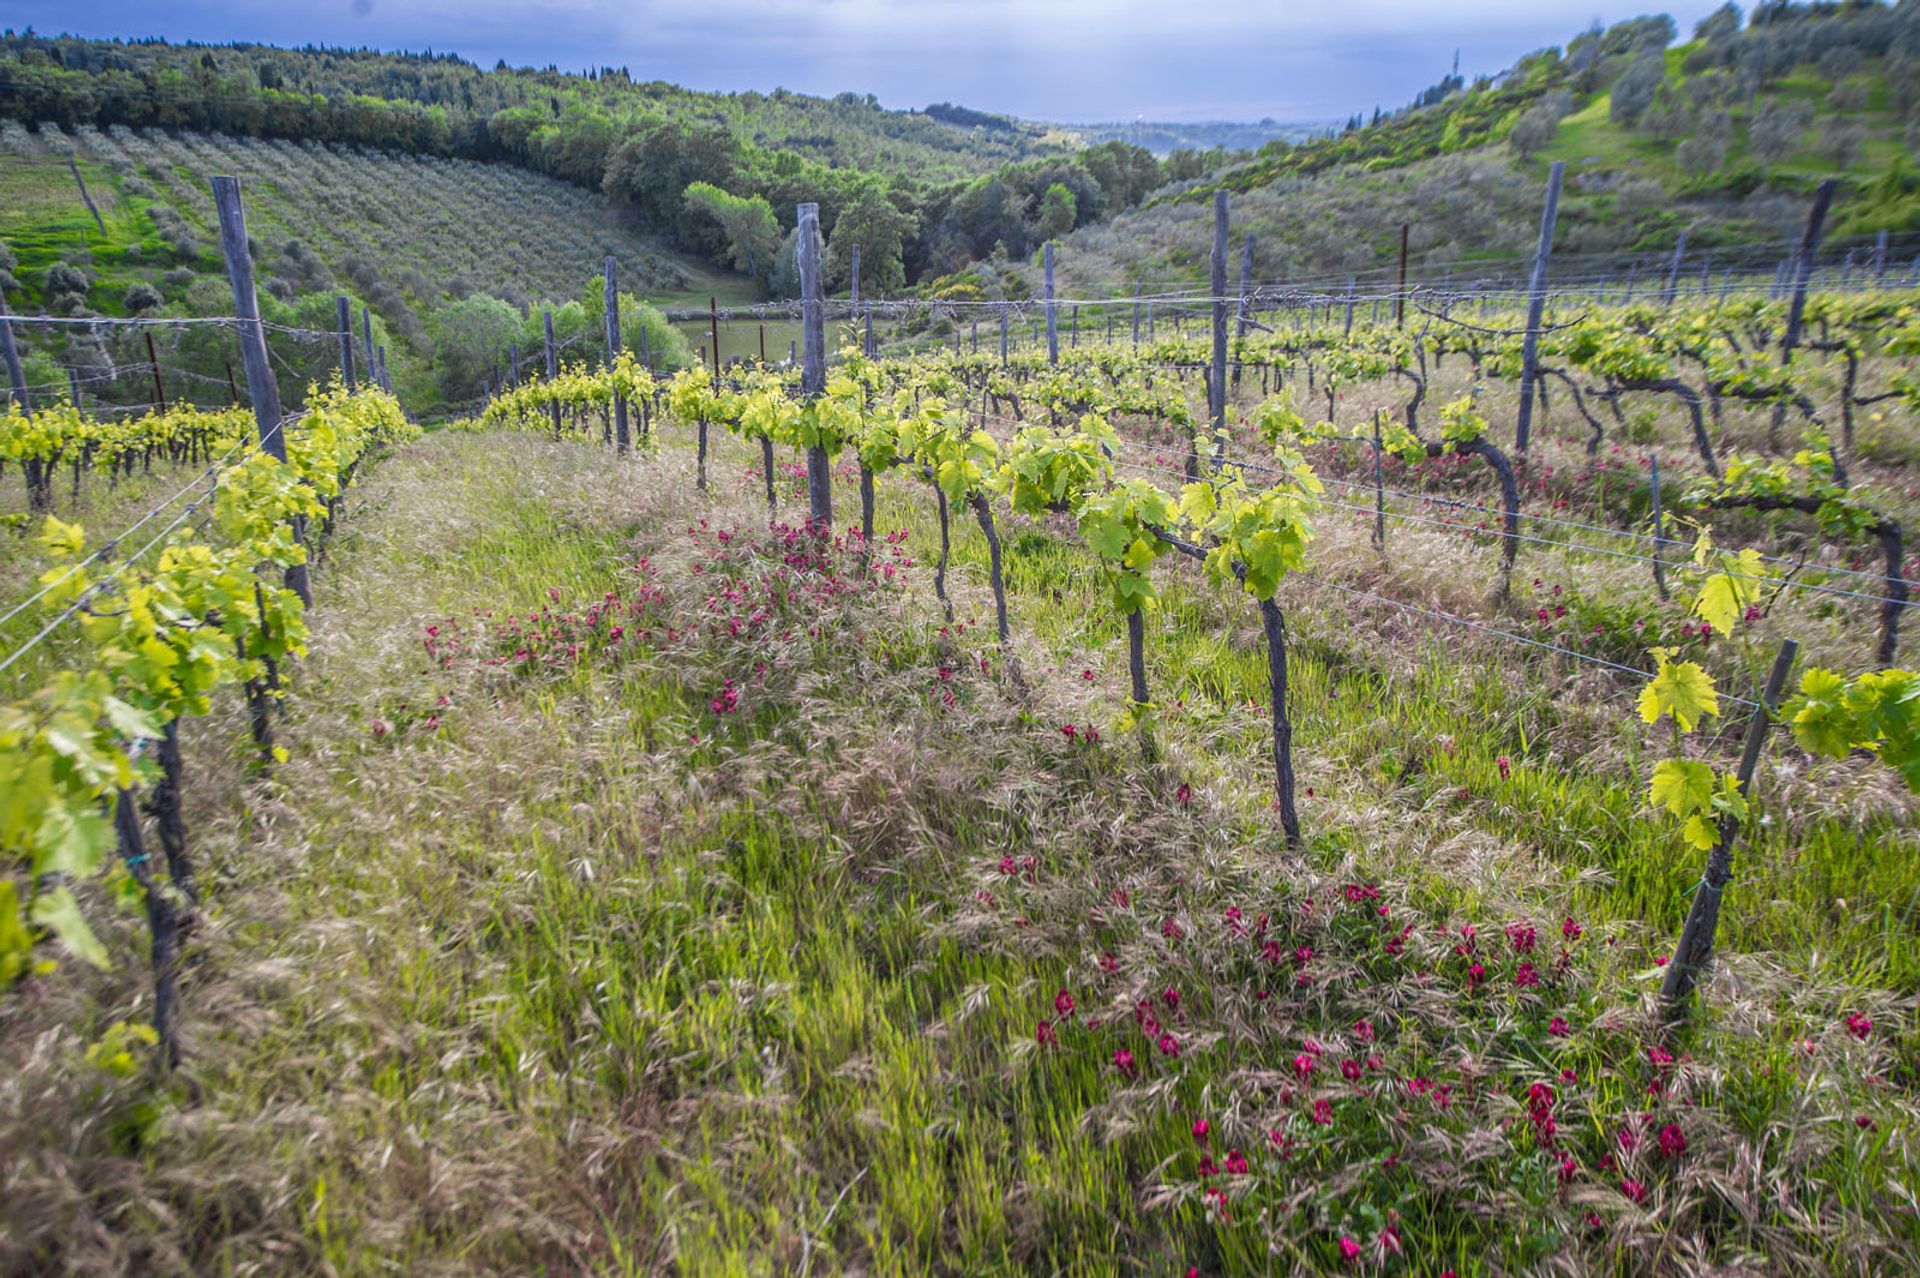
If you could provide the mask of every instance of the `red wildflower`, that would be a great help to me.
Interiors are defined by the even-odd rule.
[[[1667,1124],[1660,1132],[1658,1137],[1661,1153],[1670,1158],[1676,1158],[1686,1151],[1687,1143],[1684,1134],[1676,1124]]]
[[[1171,1033],[1162,1033],[1157,1040],[1157,1046],[1161,1054],[1172,1057],[1178,1057],[1181,1052],[1177,1041]]]
[[[1349,1236],[1342,1235],[1338,1243],[1343,1259],[1349,1263],[1357,1264],[1361,1254],[1361,1249],[1358,1243]]]
[[[1333,1120],[1330,1100],[1320,1099],[1314,1102],[1312,1116],[1312,1122],[1318,1125],[1330,1125]]]
[[[1570,1033],[1570,1026],[1565,1018],[1557,1016],[1551,1019],[1548,1029],[1549,1034],[1558,1037],[1568,1037]]]
[[[1113,1061],[1118,1072],[1124,1077],[1130,1078],[1134,1076],[1136,1065],[1134,1054],[1126,1048],[1118,1048],[1113,1054]]]
[[[1063,988],[1057,992],[1054,1002],[1054,1006],[1058,1015],[1062,1017],[1068,1016],[1073,1012],[1075,1005],[1074,1000],[1068,991]]]
[[[1497,758],[1497,766],[1502,780],[1507,780],[1510,776],[1510,761],[1509,757],[1503,754]]]
[[[1847,1031],[1856,1038],[1865,1042],[1871,1035],[1873,1028],[1873,1022],[1870,1017],[1863,1013],[1854,1013],[1846,1016],[1845,1023]]]
[[[1035,1035],[1037,1044],[1044,1048],[1051,1048],[1057,1046],[1057,1042],[1053,1022],[1044,1019],[1038,1022]]]
[[[1207,1143],[1210,1135],[1210,1123],[1206,1118],[1194,1120],[1192,1127],[1192,1133],[1196,1141],[1203,1145]]]
[[[1626,1178],[1621,1181],[1620,1189],[1623,1195],[1636,1204],[1644,1201],[1647,1192],[1645,1186],[1640,1182],[1631,1178]]]

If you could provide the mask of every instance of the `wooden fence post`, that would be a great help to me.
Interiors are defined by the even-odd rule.
[[[1000,362],[1003,369],[1008,365],[1008,342],[1009,314],[1004,304],[999,307],[999,330]]]
[[[1249,231],[1244,234],[1242,259],[1240,266],[1237,311],[1237,337],[1244,339],[1248,329],[1251,279],[1254,248],[1254,235]]]
[[[154,385],[157,406],[162,414],[168,411],[167,401],[160,366],[155,349],[150,329],[142,331],[149,356],[149,365]]]
[[[1794,257],[1791,261],[1792,294],[1786,330],[1782,340],[1782,366],[1790,364],[1801,334],[1808,284],[1827,215],[1837,188],[1837,180],[1829,178],[1822,181],[1817,189],[1806,226],[1796,245]]]
[[[370,385],[378,385],[378,380],[370,308],[363,305],[362,313],[363,345],[367,371],[365,381]]]
[[[543,311],[543,329],[546,378],[549,384],[557,379],[557,359],[552,312],[548,309]],[[561,409],[558,399],[549,393],[550,418],[556,441],[562,437]]]
[[[622,342],[617,277],[617,258],[608,254],[603,261],[604,286],[606,361],[609,368],[613,366],[622,348]],[[615,394],[612,406],[615,420],[616,448],[623,455],[629,451],[630,439],[627,411],[624,397]]]
[[[1701,970],[1710,962],[1723,895],[1730,880],[1733,848],[1739,829],[1739,820],[1730,814],[1720,817],[1718,842],[1708,858],[1705,874],[1695,893],[1678,942],[1668,964],[1662,983],[1661,996],[1670,1013],[1684,1012],[1683,1005],[1693,991]],[[1797,654],[1797,641],[1783,640],[1760,702],[1751,716],[1737,773],[1741,793],[1751,801],[1752,779],[1777,704]]]
[[[1217,471],[1224,453],[1227,387],[1226,378],[1226,357],[1228,344],[1226,282],[1229,212],[1229,194],[1224,188],[1215,192],[1213,215],[1213,248],[1211,258],[1211,293],[1212,350],[1208,384],[1210,419],[1213,438],[1211,454],[1213,468]],[[1198,475],[1189,475],[1190,483]]]
[[[1384,551],[1386,536],[1386,526],[1384,508],[1384,492],[1381,413],[1376,408],[1373,419],[1373,454],[1376,495],[1374,542],[1376,548]]]
[[[1057,310],[1055,301],[1054,244],[1050,239],[1043,247],[1043,262],[1045,301],[1045,318],[1049,365],[1058,365],[1058,339]]]
[[[339,349],[339,363],[345,388],[351,393],[357,388],[353,353],[350,307],[345,295],[336,295],[336,321]]]
[[[6,363],[12,397],[24,415],[31,417],[33,413],[30,395],[15,342],[11,315],[5,309],[4,304],[0,304],[0,352]]]
[[[718,332],[717,298],[710,296],[710,330],[712,353],[712,371],[716,381],[719,377],[721,366],[719,337]]]
[[[1669,592],[1665,577],[1662,554],[1664,547],[1664,523],[1662,506],[1660,476],[1657,451],[1650,452],[1650,505],[1654,536],[1652,551],[1652,569],[1659,597],[1663,602],[1669,598]]]
[[[1404,328],[1407,284],[1407,274],[1410,234],[1410,224],[1403,223],[1400,229],[1400,237],[1398,279],[1395,301],[1395,319],[1396,327]]]
[[[1687,235],[1686,229],[1682,228],[1678,233],[1676,247],[1671,261],[1664,299],[1666,306],[1671,307],[1675,301],[1679,278],[1684,258]]]
[[[1523,342],[1523,358],[1515,441],[1515,452],[1524,455],[1529,448],[1533,401],[1537,376],[1538,337],[1545,304],[1545,292],[1558,206],[1565,168],[1564,161],[1554,161],[1550,167],[1537,247],[1530,280],[1527,327]]]
[[[210,181],[221,228],[221,243],[234,296],[239,343],[261,448],[283,463],[288,459],[282,424],[282,408],[276,380],[271,367],[258,306],[244,212],[238,179],[230,176],[214,176]],[[304,563],[287,568],[286,583],[307,605],[312,604],[308,568]],[[304,542],[304,518],[295,518],[293,530],[296,540]]]
[[[824,391],[826,355],[824,332],[824,298],[821,266],[817,203],[798,204],[798,263],[801,280],[804,359],[801,388],[803,401],[810,403]],[[810,521],[816,534],[825,537],[832,525],[831,473],[829,460],[824,448],[815,445],[807,449],[807,463]]]

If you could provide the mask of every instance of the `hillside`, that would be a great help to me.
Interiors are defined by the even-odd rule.
[[[1839,177],[1843,187],[1828,234],[1843,238],[1920,231],[1920,181],[1910,175],[1920,94],[1920,10],[1864,5],[1830,13],[1775,6],[1766,22],[1741,28],[1724,10],[1677,46],[1670,19],[1639,19],[1530,55],[1503,76],[1452,88],[1436,101],[1303,145],[1270,144],[1251,160],[1162,191],[1106,227],[1081,230],[1066,243],[1061,266],[1070,278],[1197,282],[1205,268],[1210,229],[1204,209],[1217,188],[1235,194],[1235,227],[1256,234],[1256,277],[1282,279],[1384,268],[1397,250],[1399,225],[1409,221],[1415,272],[1471,271],[1474,261],[1528,253],[1547,165],[1565,160],[1569,173],[1557,242],[1563,252],[1610,255],[1670,253],[1682,229],[1695,250],[1783,241],[1804,222],[1807,194],[1822,177]]]
[[[241,178],[267,318],[292,327],[330,328],[336,293],[371,307],[397,376],[421,396],[472,394],[480,375],[428,378],[430,364],[442,374],[469,332],[476,299],[499,298],[519,317],[536,303],[588,297],[606,255],[618,258],[623,290],[660,305],[751,298],[752,282],[668,250],[624,221],[602,200],[574,186],[508,165],[352,148],[157,130],[25,128],[9,121],[0,130],[0,244],[11,252],[5,291],[14,310],[62,315],[218,315],[232,310],[208,183],[215,173]],[[93,398],[109,403],[144,402],[152,397],[146,376],[113,376],[116,367],[146,359],[128,338],[40,330],[22,336],[38,385],[60,387],[62,364],[81,369]],[[225,399],[225,352],[176,331],[161,335],[162,362],[193,384],[172,393]],[[325,343],[282,341],[292,393],[332,365]],[[560,337],[577,343],[586,325],[580,304],[562,312]],[[75,181],[75,169],[101,216],[96,224]]]
[[[1179,151],[1163,163],[1145,149],[1118,140],[1087,147],[1075,132],[942,103],[914,113],[882,109],[870,95],[846,93],[827,100],[789,92],[700,93],[659,82],[636,82],[623,67],[583,74],[501,67],[486,71],[450,55],[88,40],[9,33],[0,39],[0,118],[106,130],[116,125],[352,145],[435,157],[507,162],[604,194],[617,212],[683,252],[722,266],[752,262],[763,289],[792,295],[791,271],[781,272],[798,202],[818,202],[829,248],[826,267],[831,286],[846,287],[848,244],[861,242],[866,292],[897,292],[925,274],[950,270],[1001,249],[1018,258],[1040,241],[1131,207],[1170,180],[1194,179],[1221,156]],[[744,238],[686,193],[696,181],[717,188],[752,212]]]

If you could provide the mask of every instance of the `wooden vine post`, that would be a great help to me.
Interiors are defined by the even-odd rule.
[[[1226,423],[1226,360],[1228,343],[1227,304],[1227,263],[1229,216],[1229,194],[1224,188],[1215,192],[1213,204],[1213,246],[1211,258],[1211,302],[1212,346],[1208,388],[1210,425],[1212,434],[1211,464],[1217,471],[1224,455]],[[1188,482],[1197,478],[1197,456],[1190,454]]]
[[[1720,817],[1718,842],[1710,854],[1703,879],[1697,887],[1677,945],[1665,971],[1660,995],[1671,1016],[1684,1015],[1686,1002],[1693,992],[1700,973],[1711,960],[1723,896],[1731,875],[1733,849],[1739,830],[1739,820],[1730,814]],[[1797,641],[1783,640],[1760,702],[1750,718],[1737,774],[1741,794],[1750,798],[1753,775],[1776,708],[1797,655]]]
[[[825,367],[824,302],[817,203],[798,204],[798,264],[802,290],[803,352],[801,399],[811,406],[825,390]],[[816,534],[826,536],[832,525],[831,475],[830,463],[825,449],[817,444],[806,449],[810,521]]]
[[[366,362],[366,378],[368,382],[377,385],[379,381],[372,327],[370,307],[363,305],[362,312],[363,344],[362,348]]]
[[[261,449],[283,463],[288,459],[282,428],[282,408],[276,380],[270,364],[259,310],[239,182],[232,176],[214,176],[210,183],[221,227],[221,244],[232,288],[241,354],[255,415]],[[285,583],[309,606],[312,600],[307,564],[289,566]],[[296,541],[305,541],[304,519],[296,517],[293,528]]]
[[[603,262],[604,280],[606,352],[607,367],[612,368],[620,353],[622,344],[617,277],[617,258],[608,254]],[[617,394],[613,396],[612,410],[615,420],[616,448],[623,455],[629,451],[630,437],[626,403],[624,397]]]
[[[549,385],[557,379],[557,356],[552,311],[543,309],[543,334],[546,375]],[[550,393],[549,404],[551,422],[555,439],[560,440],[562,433],[561,409],[558,397]]]
[[[350,307],[348,300],[344,295],[336,295],[336,321],[339,349],[339,364],[344,385],[350,393],[357,389],[352,337]]]
[[[1538,338],[1544,312],[1547,280],[1559,201],[1565,168],[1564,161],[1555,161],[1550,167],[1537,247],[1529,285],[1528,318],[1523,340],[1522,369],[1515,439],[1515,452],[1524,455],[1529,449],[1533,401],[1538,380]]]
[[[1403,223],[1400,229],[1398,280],[1395,299],[1395,322],[1397,328],[1404,328],[1410,232],[1410,224]]]
[[[1792,290],[1787,323],[1782,340],[1781,363],[1783,367],[1790,364],[1801,337],[1807,293],[1814,260],[1824,229],[1824,224],[1837,188],[1837,179],[1824,179],[1817,189],[1807,223],[1797,244],[1790,265],[1792,273]],[[1777,408],[1777,413],[1784,413],[1784,404]]]
[[[1671,308],[1675,301],[1685,252],[1687,237],[1687,230],[1683,227],[1678,233],[1675,250],[1671,260],[1664,295],[1664,304]]]
[[[1043,247],[1043,262],[1046,336],[1048,351],[1048,362],[1050,366],[1057,366],[1059,359],[1057,312],[1055,297],[1054,243],[1050,239]]]
[[[15,342],[12,319],[0,301],[0,355],[6,363],[11,394],[20,411],[30,419],[33,415],[31,396]],[[37,513],[50,508],[56,462],[29,457],[22,461],[31,510]],[[78,407],[78,394],[76,386],[75,403]]]

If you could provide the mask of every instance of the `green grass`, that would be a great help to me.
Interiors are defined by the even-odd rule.
[[[695,1273],[1338,1272],[1343,1234],[1370,1250],[1391,1222],[1405,1250],[1389,1272],[1683,1272],[1682,1236],[1713,1262],[1810,1273],[1894,1265],[1918,1243],[1910,1216],[1914,954],[1904,819],[1850,817],[1869,794],[1844,769],[1762,782],[1773,825],[1742,853],[1705,1016],[1675,1067],[1647,1066],[1645,995],[1699,865],[1636,799],[1647,743],[1617,688],[1498,645],[1350,607],[1305,580],[1286,585],[1306,848],[1288,852],[1267,806],[1264,654],[1252,605],[1168,562],[1147,636],[1157,762],[1123,729],[1124,645],[1098,569],[1060,528],[1013,521],[1005,531],[1015,652],[992,644],[983,541],[970,521],[954,528],[954,624],[929,593],[934,507],[903,474],[882,479],[878,527],[907,531],[887,587],[808,598],[797,586],[857,579],[769,554],[750,453],[723,437],[702,499],[677,433],[658,457],[619,462],[596,445],[442,431],[372,472],[319,573],[315,641],[280,729],[293,760],[270,777],[249,776],[236,712],[189,724],[192,823],[215,908],[187,973],[185,1078],[109,1078],[78,1059],[111,1020],[141,1016],[137,922],[108,920],[121,971],[62,978],[0,1008],[0,1142],[24,1152],[0,1211],[0,1263],[12,1269]],[[511,617],[634,596],[642,580],[661,592],[624,655],[522,670],[485,664],[524,641],[489,634]],[[1684,1129],[1686,1156],[1630,1155],[1650,1195],[1634,1208],[1597,1161],[1644,1108]],[[1531,918],[1549,968],[1567,916],[1584,924],[1565,966],[1537,991],[1517,990],[1503,923]],[[1548,1080],[1577,1178],[1564,1199],[1523,1110],[1527,1087]],[[1442,593],[1475,551],[1439,555],[1399,528],[1392,549]],[[1365,535],[1326,521],[1317,566],[1357,566]],[[1476,993],[1451,948],[1470,921],[1492,976]],[[1050,1050],[1034,1038],[1062,988],[1079,1005]],[[1306,1094],[1283,1093],[1308,1039],[1327,1046]],[[1226,922],[1271,915],[1279,965]],[[1200,1175],[1197,1118],[1215,1162],[1244,1149],[1247,1175]],[[429,624],[474,645],[444,667],[422,649]],[[1162,1056],[1134,1023],[1142,999],[1183,1048]],[[713,621],[754,606],[772,619],[736,638]],[[1416,1077],[1454,1089],[1446,1109],[1405,1090]],[[1382,1064],[1351,1087],[1335,1067],[1373,1052]],[[1862,1044],[1837,1019],[1858,1009],[1879,1023]],[[725,678],[741,690],[734,715],[708,706]],[[1374,883],[1386,920],[1341,892]],[[1066,739],[1066,722],[1101,728],[1098,746]],[[1411,923],[1404,958],[1383,943]]]

